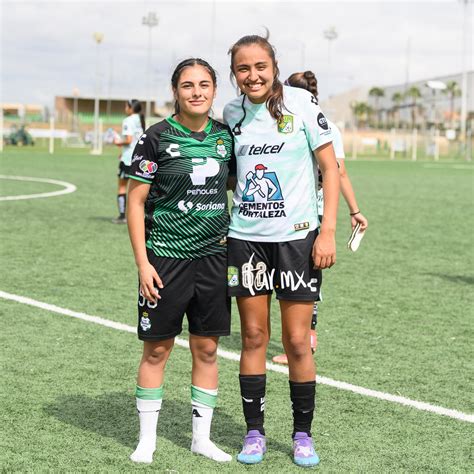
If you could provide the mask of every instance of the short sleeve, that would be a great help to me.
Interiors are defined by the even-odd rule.
[[[126,136],[133,135],[133,128],[130,123],[129,118],[128,116],[127,118],[123,120],[122,127],[122,136]]]
[[[151,184],[153,181],[158,168],[157,160],[158,140],[155,134],[149,129],[140,136],[133,152],[129,177],[136,180]]]
[[[330,122],[330,126],[333,139],[333,145],[336,159],[345,159],[345,155],[342,137],[341,133],[338,127]]]
[[[300,91],[304,93],[299,96],[298,110],[301,115],[303,122],[306,136],[311,149],[314,150],[332,141],[331,129],[326,118],[313,95],[306,91]]]

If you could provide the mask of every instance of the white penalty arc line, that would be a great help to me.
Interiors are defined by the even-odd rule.
[[[20,200],[31,199],[44,198],[62,195],[72,193],[76,191],[77,187],[70,183],[62,181],[45,178],[30,177],[20,176],[16,176],[0,175],[0,179],[23,181],[38,182],[52,184],[60,186],[65,188],[57,191],[33,194],[23,195],[4,196],[0,196],[0,201],[7,201]]]
[[[395,395],[370,389],[317,375],[317,383],[366,396],[407,406],[423,411],[429,412],[467,422],[474,423],[474,414],[469,414],[419,401],[409,399],[405,397]],[[54,305],[38,301],[30,298],[8,293],[0,290],[0,298],[28,305],[59,314],[61,314],[107,327],[136,334],[136,328],[128,325],[96,316],[74,311]],[[238,362],[240,361],[240,355],[236,353],[218,348],[218,355],[222,358]],[[267,369],[276,372],[282,373],[287,375],[289,371],[287,367],[277,365],[267,361]],[[188,341],[177,337],[175,341],[177,345],[188,348]]]

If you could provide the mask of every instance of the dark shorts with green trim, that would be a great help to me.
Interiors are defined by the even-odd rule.
[[[312,257],[312,247],[318,232],[315,230],[308,233],[305,239],[286,242],[252,242],[228,238],[228,258],[227,281],[229,296],[253,296],[270,294],[275,291],[277,299],[299,301],[318,301],[322,279],[322,271],[314,268]]]
[[[128,166],[123,163],[125,162],[120,161],[119,165],[118,174],[117,174],[120,179],[128,179],[130,175],[131,166]]]
[[[157,341],[173,338],[181,333],[185,313],[188,321],[189,332],[194,335],[207,337],[216,336],[225,336],[230,334],[230,299],[227,295],[226,286],[227,259],[226,252],[194,260],[157,257],[152,250],[147,249],[148,259],[158,273],[164,286],[160,291],[161,299],[154,304],[147,301],[139,291],[138,300],[138,336],[140,340]]]

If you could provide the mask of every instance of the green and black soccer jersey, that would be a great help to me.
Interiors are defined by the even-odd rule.
[[[227,126],[210,119],[205,129],[201,132],[193,132],[170,117],[152,126],[141,136],[133,153],[130,174],[130,178],[150,184],[151,186],[145,205],[146,246],[154,251],[157,256],[187,259],[193,259],[220,253],[226,251],[226,238],[229,222],[226,186],[229,170],[235,175],[235,163],[232,134]]]

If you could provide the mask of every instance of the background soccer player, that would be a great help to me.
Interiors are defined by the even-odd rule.
[[[340,130],[333,122],[326,118],[332,134],[333,138],[332,142],[339,168],[341,192],[348,206],[352,229],[359,223],[361,231],[365,231],[368,226],[368,222],[364,215],[360,212],[352,185],[345,166],[345,155],[342,137]],[[311,71],[293,73],[285,82],[285,84],[294,87],[305,89],[312,93],[318,103],[318,86],[315,74]],[[317,349],[317,335],[316,330],[318,311],[318,305],[315,301],[311,325],[311,345],[313,352]],[[318,174],[318,208],[319,220],[322,222],[324,202],[322,183],[322,176],[320,172]],[[272,357],[274,362],[287,364],[288,361],[286,353]]]
[[[191,392],[193,424],[193,434],[191,450],[217,461],[231,461],[231,456],[225,453],[210,441],[210,427],[217,396],[218,379],[216,354],[219,336],[230,334],[230,300],[226,293],[226,238],[229,220],[226,188],[229,166],[233,161],[232,136],[227,127],[208,116],[216,91],[216,76],[212,66],[200,59],[188,59],[177,65],[171,80],[175,101],[175,115],[152,126],[141,136],[133,156],[130,177],[128,215],[128,227],[139,275],[138,312],[139,316],[138,335],[144,342],[137,383],[136,398],[140,421],[140,440],[137,448],[131,456],[132,461],[150,463],[156,447],[156,428],[163,397],[164,369],[177,335],[181,333],[183,316],[187,315],[189,326],[189,343],[193,359]]]
[[[233,131],[237,153],[237,183],[229,233],[229,293],[237,299],[241,319],[242,349],[240,364],[240,385],[247,430],[242,451],[237,458],[240,462],[251,464],[261,462],[266,451],[264,425],[266,351],[270,333],[269,308],[273,288],[280,302],[283,343],[288,356],[291,398],[293,409],[293,443],[295,464],[312,467],[320,462],[314,449],[311,428],[315,404],[315,368],[310,346],[310,326],[313,304],[318,297],[321,270],[334,265],[336,256],[335,241],[336,216],[339,191],[339,177],[329,128],[319,107],[310,93],[296,88],[284,87],[278,79],[279,72],[273,49],[267,40],[258,36],[245,36],[231,47],[231,69],[242,94],[224,108],[224,119]],[[264,175],[277,190],[263,202],[256,202],[248,192],[256,180],[256,169],[264,169]],[[318,234],[318,216],[313,171],[316,156],[324,178],[325,206],[324,218]]]
[[[122,127],[122,137],[115,139],[114,144],[122,148],[118,173],[118,192],[117,199],[119,214],[118,218],[114,219],[113,222],[119,224],[126,223],[126,194],[132,156],[133,151],[140,137],[145,129],[145,121],[142,112],[142,104],[137,100],[133,99],[126,102],[125,107],[125,112],[128,116],[123,120]]]

